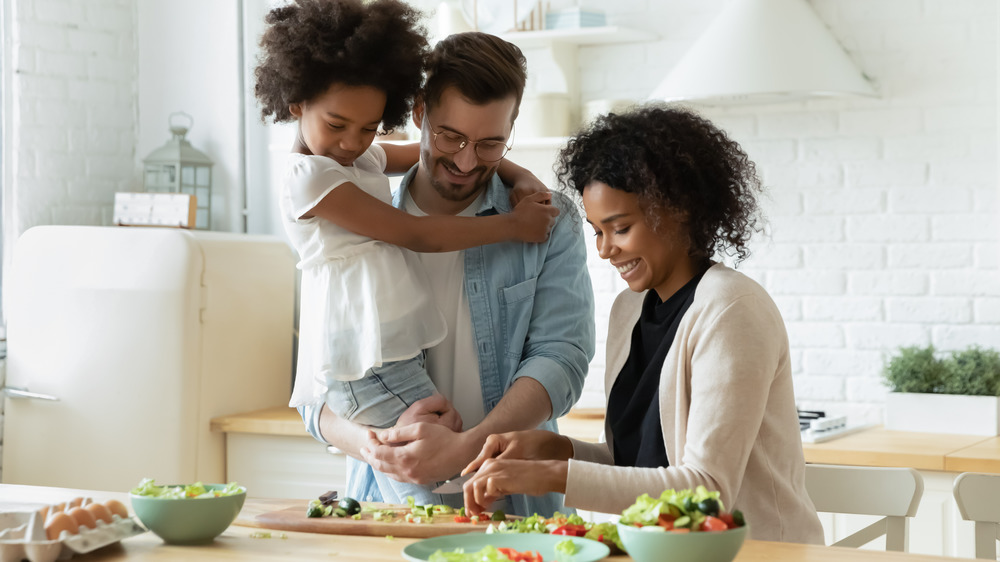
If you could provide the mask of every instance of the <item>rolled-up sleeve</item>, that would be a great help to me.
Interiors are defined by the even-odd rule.
[[[536,281],[532,316],[523,354],[514,379],[526,376],[535,379],[547,389],[552,406],[552,419],[565,415],[581,396],[590,361],[595,352],[595,328],[594,295],[587,265],[587,255],[583,234],[582,220],[576,207],[564,196],[554,194],[553,202],[559,204],[561,215],[550,236],[544,262]]]
[[[320,416],[324,402],[316,402],[298,406],[297,409],[304,423],[305,428],[309,434],[322,443],[329,444],[322,436],[320,429]]]

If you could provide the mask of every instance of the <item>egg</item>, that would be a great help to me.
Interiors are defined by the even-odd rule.
[[[96,521],[93,515],[83,508],[75,507],[67,511],[69,516],[76,520],[77,524],[92,529],[96,527]]]
[[[60,503],[53,505],[50,511],[53,513],[56,512],[63,512],[66,507],[66,503]]]
[[[41,518],[43,521],[47,520],[50,509],[50,506],[43,506],[43,507],[37,511],[41,514]]]
[[[74,518],[66,513],[60,511],[51,514],[45,524],[46,537],[50,540],[57,540],[64,530],[70,534],[77,534],[79,526]]]
[[[112,514],[108,507],[100,503],[91,503],[84,506],[83,509],[90,513],[96,521],[102,521],[106,523],[112,523],[113,521]]]
[[[67,508],[77,507],[81,507],[83,503],[84,499],[85,498],[79,497],[77,497],[73,499],[68,503]]]
[[[123,519],[128,518],[128,511],[124,504],[117,500],[112,499],[107,501],[103,504],[111,511],[111,513],[118,516]]]

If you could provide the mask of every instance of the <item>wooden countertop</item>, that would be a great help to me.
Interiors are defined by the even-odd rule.
[[[228,433],[250,433],[289,436],[309,436],[298,413],[294,408],[280,407],[251,412],[218,417],[211,419],[211,430]],[[576,409],[558,420],[561,433],[584,441],[597,442],[604,428],[604,409]]]
[[[992,437],[968,447],[950,453],[945,456],[945,470],[953,472],[978,472],[1000,474],[1000,437]]]
[[[88,561],[139,560],[187,562],[193,560],[281,561],[293,559],[342,560],[388,561],[397,562],[402,559],[402,548],[418,539],[350,536],[284,532],[285,538],[250,538],[259,529],[231,526],[211,544],[196,546],[168,546],[152,533],[145,533],[81,556]],[[960,561],[965,559],[809,545],[747,540],[734,562],[904,562]],[[128,495],[124,493],[0,484],[0,497],[9,502],[61,502],[80,496],[91,497],[99,501],[115,498],[128,504]],[[248,498],[241,516],[264,509],[280,509],[281,500],[256,500]],[[605,558],[612,561],[628,561],[631,557],[621,555]]]
[[[953,471],[967,461],[971,462],[979,458],[979,452],[972,448],[991,438],[981,436],[923,433],[886,430],[880,426],[821,443],[803,443],[805,462],[863,466],[907,467],[926,470]],[[995,472],[1000,472],[1000,441],[992,449],[992,459],[996,467]],[[955,461],[948,466],[945,457],[964,454],[968,456],[954,457]]]
[[[805,462],[862,466],[910,467],[922,470],[1000,473],[1000,437],[908,432],[887,430],[881,427],[875,427],[822,443],[803,443]],[[282,407],[214,418],[211,422],[212,431],[295,436],[308,436],[296,409]],[[604,428],[604,410],[599,408],[580,408],[557,420],[561,433],[584,441],[597,442]]]

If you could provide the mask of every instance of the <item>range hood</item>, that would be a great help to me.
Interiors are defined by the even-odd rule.
[[[814,11],[805,0],[732,0],[651,95],[652,100],[687,101],[716,105],[786,102],[819,97],[842,96],[877,96],[872,87]]]

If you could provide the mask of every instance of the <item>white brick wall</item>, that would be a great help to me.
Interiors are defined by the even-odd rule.
[[[737,138],[755,161],[771,194],[763,204],[770,222],[771,240],[757,242],[757,252],[742,268],[772,293],[787,322],[791,344],[797,396],[801,405],[849,415],[859,421],[882,422],[885,389],[879,377],[884,358],[898,346],[933,344],[944,350],[974,344],[1000,347],[1000,282],[997,240],[997,7],[994,0],[809,0],[862,71],[872,78],[881,96],[873,100],[826,100],[780,105],[698,109]],[[656,31],[661,40],[638,45],[580,48],[582,101],[606,98],[644,99],[724,5],[725,1],[623,0],[602,4],[612,24]],[[585,400],[600,396],[604,349],[599,348]],[[598,310],[606,310],[614,293],[598,282]]]
[[[12,7],[12,132],[12,185],[9,192],[14,205],[4,232],[6,249],[26,229],[39,224],[110,224],[114,191],[134,189],[139,181],[135,174],[136,102],[137,65],[134,2],[127,0],[16,0]]]

